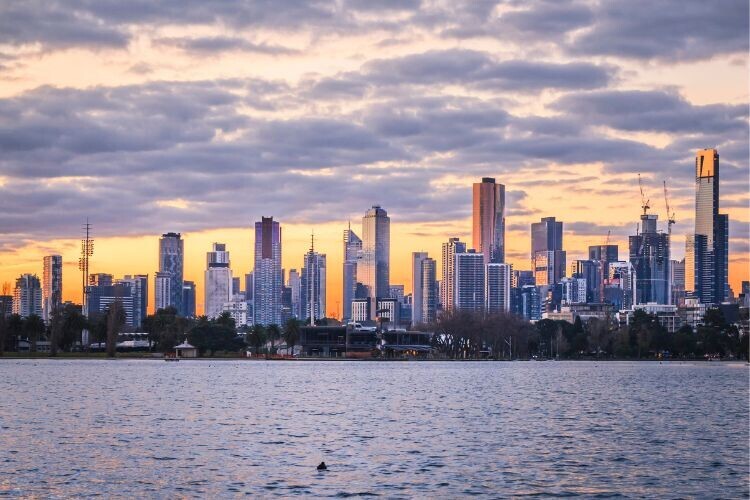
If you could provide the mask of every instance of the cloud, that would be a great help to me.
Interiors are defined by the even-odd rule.
[[[187,52],[207,54],[226,51],[236,51],[251,52],[270,55],[286,55],[298,53],[297,50],[277,45],[262,43],[254,43],[240,37],[220,36],[215,36],[211,37],[170,37],[154,39],[153,43],[158,46],[175,47]]]

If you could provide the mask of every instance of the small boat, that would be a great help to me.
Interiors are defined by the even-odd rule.
[[[165,357],[164,360],[170,362],[178,362],[179,360],[179,358],[173,357]]]

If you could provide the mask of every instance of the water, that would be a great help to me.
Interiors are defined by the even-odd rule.
[[[0,495],[23,496],[187,497],[380,495],[390,497],[434,497],[552,495],[655,497],[748,497],[748,367],[742,364],[703,363],[485,362],[480,363],[192,361],[169,363],[156,360],[1,360],[0,365]],[[321,459],[330,466],[327,472],[315,470]]]

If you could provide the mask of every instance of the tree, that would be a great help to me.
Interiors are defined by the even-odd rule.
[[[5,353],[5,343],[8,336],[8,319],[3,312],[0,312],[0,356],[3,356]]]
[[[106,320],[106,348],[107,356],[111,358],[115,356],[117,339],[122,327],[126,321],[126,316],[120,300],[114,300],[107,309],[105,316]]]
[[[147,316],[143,322],[143,328],[149,335],[149,340],[152,344],[152,349],[167,351],[172,349],[184,338],[186,333],[194,323],[184,317],[178,316],[176,308],[170,306],[162,309],[158,309],[155,314]]]
[[[202,356],[207,350],[212,357],[217,350],[230,351],[236,351],[239,347],[236,339],[235,324],[234,320],[229,313],[225,312],[214,320],[209,320],[205,315],[198,318],[197,322],[188,332],[188,339],[191,344],[196,347]]]
[[[265,328],[259,324],[255,324],[247,335],[247,343],[255,348],[255,353],[258,357],[260,348],[265,345],[267,339],[266,334]]]
[[[55,307],[50,318],[49,331],[50,352],[50,356],[53,357],[57,356],[59,342],[62,335],[63,321],[64,323],[62,308],[58,307]]]
[[[289,354],[290,346],[293,349],[300,337],[301,330],[299,320],[295,318],[290,318],[286,323],[284,327],[283,337],[285,342],[287,346],[287,354]]]
[[[268,339],[271,345],[270,348],[270,354],[276,354],[275,342],[281,338],[281,330],[278,324],[270,324],[266,330]]]
[[[24,332],[29,340],[30,342],[30,352],[35,353],[37,352],[37,343],[40,337],[45,332],[45,326],[42,318],[37,315],[33,314],[24,319]]]
[[[88,319],[82,314],[81,307],[73,304],[65,304],[62,309],[63,322],[62,327],[61,336],[58,340],[59,346],[68,351],[77,341],[81,340],[81,335],[83,330],[89,327]]]
[[[18,340],[24,333],[24,321],[22,317],[18,314],[11,314],[7,322],[7,335],[9,339],[13,339],[13,343],[14,347],[17,347]]]

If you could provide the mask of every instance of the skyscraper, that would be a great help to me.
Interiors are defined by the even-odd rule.
[[[185,280],[183,283],[182,293],[183,309],[183,315],[188,318],[194,318],[196,315],[196,302],[197,290],[194,282]]]
[[[630,262],[634,268],[636,288],[636,304],[645,304],[651,302],[659,304],[667,304],[669,296],[669,262],[670,258],[669,237],[667,233],[657,232],[657,225],[658,215],[644,214],[641,218],[642,233],[629,237],[629,246]]]
[[[455,254],[466,252],[466,244],[458,239],[454,237],[442,244],[442,262],[441,291],[442,295],[440,299],[444,310],[448,311],[453,309],[455,298]]]
[[[484,255],[485,263],[494,262],[504,262],[505,256],[505,186],[501,184],[496,184],[494,178],[484,177],[480,183],[473,183],[473,207],[472,228],[473,245],[476,250]]]
[[[62,305],[62,257],[59,255],[52,255],[43,257],[42,299],[43,303],[42,316],[45,322],[49,322],[53,314]]]
[[[217,317],[222,313],[224,304],[230,301],[232,297],[232,275],[230,267],[230,257],[225,244],[221,243],[213,243],[211,251],[207,252],[207,266],[205,272],[204,297],[204,315],[211,319]]]
[[[428,256],[427,252],[412,252],[412,324],[416,325],[425,322],[422,316],[422,308],[423,292],[422,294],[423,273],[422,262],[429,257]]]
[[[455,288],[454,303],[454,307],[459,310],[476,311],[480,311],[484,309],[485,303],[485,273],[484,256],[480,253],[476,253],[473,249],[466,252],[455,254],[455,269],[454,284]]]
[[[342,282],[343,290],[342,296],[343,300],[343,321],[351,320],[351,308],[352,300],[356,297],[357,281],[357,267],[362,255],[362,240],[349,228],[344,230],[343,243],[343,278]]]
[[[425,257],[419,261],[420,267],[420,276],[421,280],[419,288],[420,295],[419,306],[421,310],[419,313],[419,321],[413,320],[413,324],[425,323],[429,324],[434,322],[436,319],[437,308],[436,263],[434,259],[427,257],[425,252]],[[416,314],[416,302],[412,303],[412,315]],[[413,293],[412,297],[416,297]],[[421,252],[414,252],[416,254]]]
[[[291,314],[293,318],[302,318],[301,286],[301,280],[300,273],[295,269],[290,269],[288,276],[288,286],[290,290]]]
[[[692,278],[693,283],[686,282],[686,289],[694,291],[703,303],[722,303],[728,295],[728,215],[719,213],[719,187],[720,183],[719,154],[716,149],[704,149],[697,152],[695,164],[696,186],[695,219],[695,229],[693,238],[688,240],[686,248],[686,279]],[[705,237],[705,252],[703,248],[703,241],[700,236]]]
[[[367,287],[370,298],[389,298],[390,270],[390,220],[386,211],[379,206],[375,205],[366,212],[362,222],[363,229],[362,258],[361,263],[357,267],[357,279]]]
[[[313,318],[316,320],[326,318],[326,255],[318,253],[311,248],[304,256],[304,263],[301,275],[301,289],[300,293],[301,301],[301,308],[303,312],[302,319]]]
[[[485,310],[489,313],[496,313],[509,312],[511,309],[511,297],[512,265],[504,263],[490,263],[485,266]]]
[[[14,289],[12,310],[14,314],[17,314],[24,318],[33,315],[42,316],[42,290],[40,281],[37,275],[27,274],[23,274],[16,280],[16,284]]]
[[[181,238],[181,234],[169,232],[162,235],[159,242],[159,266],[157,277],[161,274],[162,286],[166,284],[169,288],[160,296],[157,292],[156,300],[162,300],[166,299],[166,303],[155,302],[157,309],[169,306],[175,307],[179,315],[184,315],[184,311],[182,305],[182,294],[184,262],[184,242]],[[164,279],[164,274],[169,276],[168,285]]]
[[[141,326],[147,314],[148,300],[148,275],[126,275],[121,279],[116,281],[115,284],[129,287],[132,300],[132,321],[131,326],[137,328]]]
[[[604,290],[605,282],[608,278],[609,268],[609,263],[619,261],[619,249],[618,245],[613,245],[607,244],[603,245],[589,246],[589,260],[597,261],[601,264],[598,267],[600,274],[597,281],[598,285],[596,289],[596,296],[588,300],[595,300],[599,302],[604,302]],[[589,283],[588,286],[590,290],[594,290],[594,286]]]
[[[271,217],[262,217],[261,221],[255,223],[255,263],[253,272],[254,282],[254,323],[264,325],[281,324],[281,295],[283,282],[282,277],[281,258],[282,244],[280,224]]]
[[[155,272],[155,295],[154,299],[155,305],[155,310],[164,309],[170,306],[171,301],[172,279],[171,273],[165,272]]]
[[[555,217],[546,217],[539,222],[531,224],[531,260],[537,286],[542,285],[555,285],[565,275],[566,263],[566,253],[563,249],[563,223],[556,221]]]

